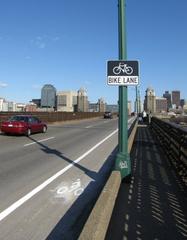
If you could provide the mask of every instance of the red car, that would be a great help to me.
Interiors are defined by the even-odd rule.
[[[47,130],[47,125],[37,118],[37,117],[29,115],[15,115],[17,116],[12,116],[9,120],[2,122],[1,128],[1,132],[5,133],[6,134],[24,134],[28,136],[32,134],[33,133],[41,132],[45,133]]]

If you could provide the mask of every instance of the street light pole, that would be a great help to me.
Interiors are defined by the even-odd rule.
[[[119,86],[119,128],[118,139],[119,147],[117,157],[116,155],[115,169],[120,171],[122,179],[130,175],[131,171],[131,167],[130,158],[128,151],[128,97],[127,86]],[[119,42],[119,60],[127,60],[126,40],[125,11],[125,0],[118,0],[118,20]]]

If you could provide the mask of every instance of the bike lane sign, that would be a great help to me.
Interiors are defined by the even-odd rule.
[[[114,85],[131,86],[138,85],[139,83],[139,72],[138,61],[127,61],[120,60],[116,61],[108,61],[107,64],[107,84],[110,85]]]

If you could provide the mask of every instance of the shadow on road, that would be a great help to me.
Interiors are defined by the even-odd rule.
[[[34,142],[36,142],[41,148],[41,150],[47,154],[52,154],[60,158],[70,164],[71,164],[79,169],[92,179],[92,180],[84,190],[82,194],[78,196],[73,204],[57,224],[51,232],[46,239],[49,240],[75,240],[77,239],[94,205],[109,176],[114,165],[114,161],[118,146],[113,150],[100,169],[99,172],[92,171],[77,163],[63,155],[60,151],[51,148],[40,142],[38,142],[30,136],[28,138]],[[59,205],[62,207],[64,205]]]

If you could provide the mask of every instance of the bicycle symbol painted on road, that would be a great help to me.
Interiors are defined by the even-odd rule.
[[[132,67],[127,65],[128,64],[123,63],[119,63],[119,65],[114,67],[113,69],[113,73],[117,75],[119,75],[121,73],[125,73],[129,75],[131,75],[133,72],[133,68]]]
[[[73,200],[74,198],[79,196],[84,192],[84,188],[81,186],[81,182],[80,179],[77,179],[77,180],[71,183],[71,186],[69,183],[63,182],[54,189],[53,189],[49,191],[55,194],[50,198],[52,203],[55,204],[60,203],[67,204]]]
[[[70,187],[66,186],[62,186],[58,187],[57,191],[56,192],[58,196],[63,195],[67,193],[73,193],[75,197],[76,196],[77,196],[81,195],[84,190],[85,189],[81,188],[81,184],[80,179],[77,179],[76,181],[72,183]]]

